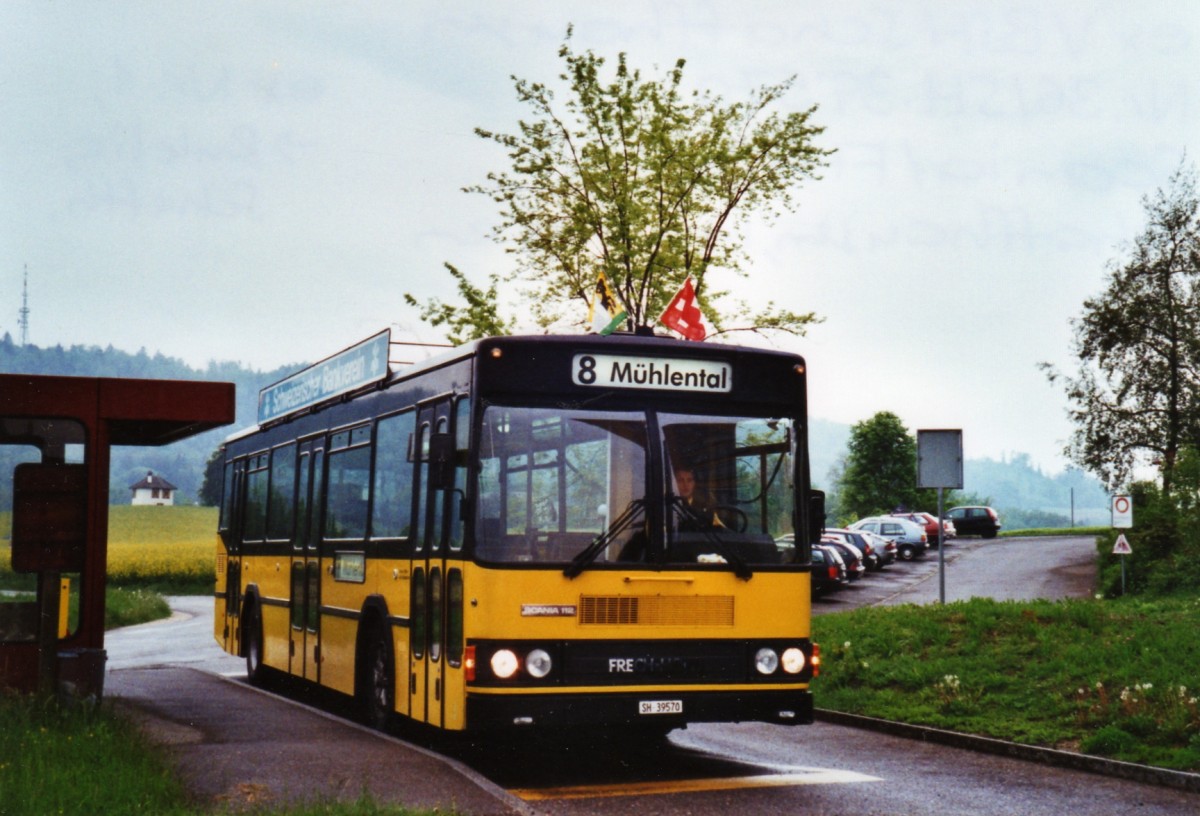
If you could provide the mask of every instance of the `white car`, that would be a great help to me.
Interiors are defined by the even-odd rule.
[[[909,560],[925,553],[928,545],[927,536],[923,527],[906,519],[886,516],[864,518],[850,525],[848,529],[855,530],[865,530],[895,541],[900,559]]]

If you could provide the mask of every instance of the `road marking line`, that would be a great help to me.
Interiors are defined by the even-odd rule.
[[[879,778],[850,771],[815,769],[810,772],[707,779],[665,780],[602,785],[531,789],[509,789],[510,793],[526,801],[631,796],[676,793],[825,784],[841,784],[883,781]]]

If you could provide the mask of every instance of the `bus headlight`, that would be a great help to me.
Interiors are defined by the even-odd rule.
[[[544,678],[549,674],[552,668],[552,660],[549,654],[543,649],[535,649],[527,655],[525,662],[525,668],[530,675],[535,678]]]
[[[790,647],[783,652],[781,660],[782,666],[784,671],[789,674],[798,674],[805,668],[806,660],[804,653],[800,648],[794,647]]]
[[[758,650],[755,657],[755,667],[760,674],[765,675],[769,675],[775,672],[779,665],[779,658],[776,652],[772,649],[764,647]]]
[[[519,667],[519,662],[514,652],[508,649],[500,649],[493,654],[490,660],[490,664],[493,674],[500,679],[508,679],[514,676]]]

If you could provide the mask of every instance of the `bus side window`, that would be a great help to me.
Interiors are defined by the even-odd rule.
[[[243,508],[242,542],[258,542],[265,539],[269,473],[269,462],[268,455],[264,453],[251,456],[247,463],[247,474],[245,478],[245,497]]]
[[[466,513],[466,493],[470,431],[470,401],[466,398],[460,398],[455,407],[455,462],[453,492],[451,503],[449,546],[454,552],[462,549],[464,541],[464,517]]]
[[[294,509],[296,493],[296,461],[297,445],[293,442],[273,450],[271,456],[269,490],[270,496],[267,519],[266,538],[276,540],[290,540],[293,532]]]
[[[349,431],[341,432],[333,435],[330,453],[327,458],[328,466],[324,535],[325,539],[361,539],[366,535],[370,477],[371,447],[365,444],[349,447],[364,439],[369,441],[369,425]]]
[[[380,420],[377,427],[377,446],[373,491],[372,538],[408,538],[411,532],[413,488],[413,474],[412,465],[408,458],[408,447],[410,438],[415,429],[415,412],[411,411]]]

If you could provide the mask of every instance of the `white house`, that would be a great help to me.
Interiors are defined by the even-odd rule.
[[[145,478],[137,483],[130,486],[132,493],[132,505],[173,505],[175,492],[178,488],[162,477],[148,472]]]

